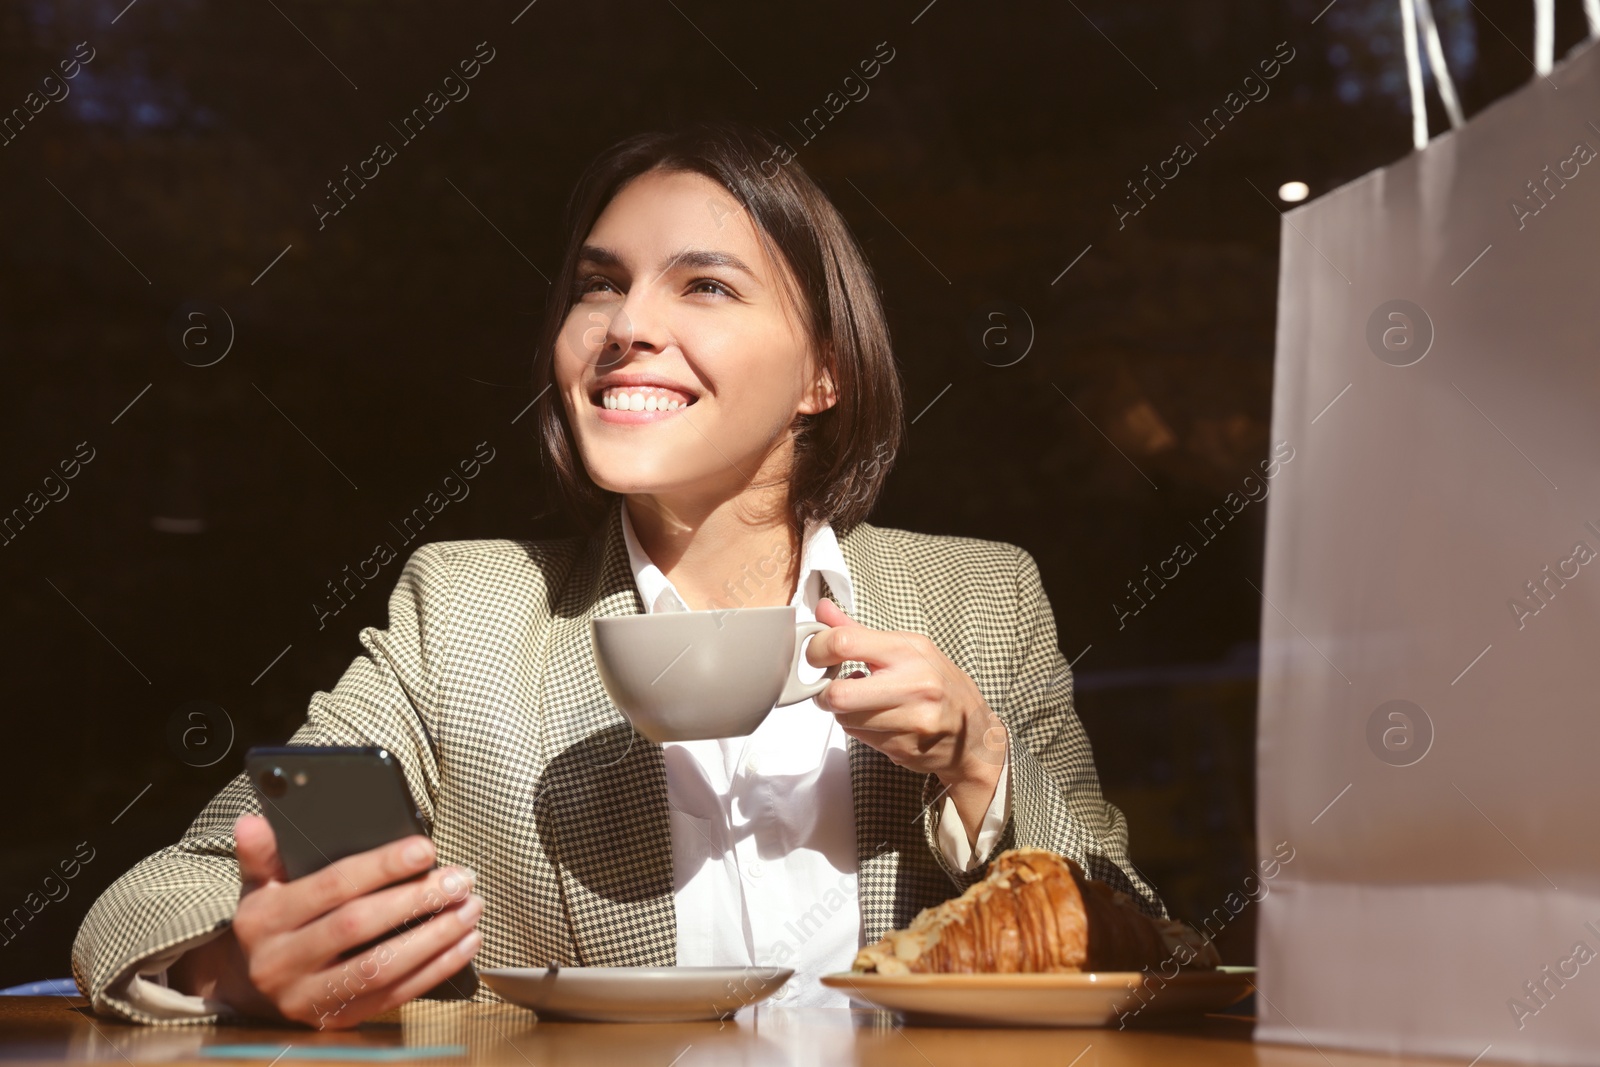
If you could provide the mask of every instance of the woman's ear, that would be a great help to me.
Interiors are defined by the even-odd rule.
[[[832,376],[825,365],[820,365],[813,374],[808,388],[802,399],[798,412],[805,415],[815,415],[834,406],[838,399]]]

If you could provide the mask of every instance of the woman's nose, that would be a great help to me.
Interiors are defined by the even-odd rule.
[[[665,329],[664,314],[655,295],[644,286],[635,286],[621,303],[612,305],[600,312],[605,318],[603,360],[619,361],[637,348],[649,351],[659,351],[665,343]]]
[[[582,320],[576,326],[575,348],[584,360],[601,372],[611,369],[621,362],[633,348],[637,333],[632,315],[623,302],[591,307],[584,311]]]

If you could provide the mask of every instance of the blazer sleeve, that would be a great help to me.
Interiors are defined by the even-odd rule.
[[[1087,875],[1127,894],[1146,914],[1163,919],[1169,917],[1159,896],[1128,856],[1127,823],[1121,811],[1102,796],[1089,739],[1074,708],[1072,671],[1060,648],[1054,617],[1033,556],[1016,547],[1016,643],[1002,705],[994,708],[1009,733],[1010,816],[994,848],[968,871],[957,871],[942,861],[949,876],[962,888],[982,878],[989,861],[1009,847],[1043,847],[1076,860]]]
[[[94,1009],[144,1023],[207,1023],[228,1012],[226,1005],[206,1001],[209,1012],[179,1018],[142,1011],[127,995],[130,982],[163,971],[175,947],[227,929],[239,900],[240,881],[231,825],[241,813],[260,813],[260,805],[243,772],[212,798],[179,841],[138,862],[105,890],[86,914],[72,948],[73,974],[79,989]],[[431,830],[440,774],[429,723],[437,707],[441,662],[449,651],[452,598],[446,563],[436,544],[417,547],[405,565],[390,596],[388,629],[363,628],[358,636],[362,649],[331,691],[313,693],[306,720],[288,742],[297,745],[374,745],[388,749],[402,766],[412,795]]]

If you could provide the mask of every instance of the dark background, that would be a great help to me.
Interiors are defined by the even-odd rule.
[[[541,487],[528,406],[532,335],[560,243],[560,208],[581,165],[627,132],[722,115],[790,130],[886,40],[895,58],[811,143],[789,142],[853,225],[880,277],[915,422],[874,523],[1017,542],[1039,559],[1107,793],[1129,816],[1133,854],[1179,917],[1195,920],[1217,907],[1252,865],[1255,677],[1264,504],[1253,504],[1122,629],[1111,605],[1268,455],[1280,182],[1306,180],[1315,196],[1411,150],[1396,4],[1383,0],[1261,2],[897,3],[507,2],[453,5],[342,0],[36,2],[0,4],[0,108],[12,109],[84,40],[95,58],[0,151],[0,401],[4,406],[0,516],[11,514],[86,440],[95,458],[1,550],[7,686],[0,917],[9,916],[82,841],[95,851],[69,892],[0,937],[0,985],[68,974],[70,940],[95,895],[135,860],[176,838],[253,744],[284,740],[356,655],[358,628],[385,624],[387,595],[412,544],[322,629],[312,605],[408,513],[485,440],[496,457],[420,539],[557,536],[569,531]],[[1443,0],[1435,5],[1469,116],[1530,77],[1531,12],[1524,0]],[[389,130],[484,40],[496,57],[411,144]],[[1296,56],[1212,143],[1191,128],[1282,43]],[[311,205],[381,139],[400,154],[320,231]],[[1198,156],[1121,230],[1112,204],[1183,139]],[[237,338],[223,360],[221,315],[210,310],[211,350],[174,346],[168,323],[192,299],[226,309]],[[993,367],[969,335],[999,320],[1019,362]],[[1219,942],[1229,963],[1254,959],[1250,911]],[[1582,36],[1578,4],[1560,9],[1558,55]],[[190,721],[197,700],[226,711]]]

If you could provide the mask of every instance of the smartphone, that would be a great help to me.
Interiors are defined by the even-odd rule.
[[[423,819],[413,800],[400,765],[390,753],[380,747],[290,746],[255,746],[246,751],[246,771],[276,838],[279,855],[289,879],[297,879],[339,860],[414,834],[427,835]],[[467,999],[477,990],[477,974],[470,963],[422,996],[430,999]],[[347,957],[365,952],[389,937],[433,917],[429,914],[414,918],[391,933],[349,951]]]

